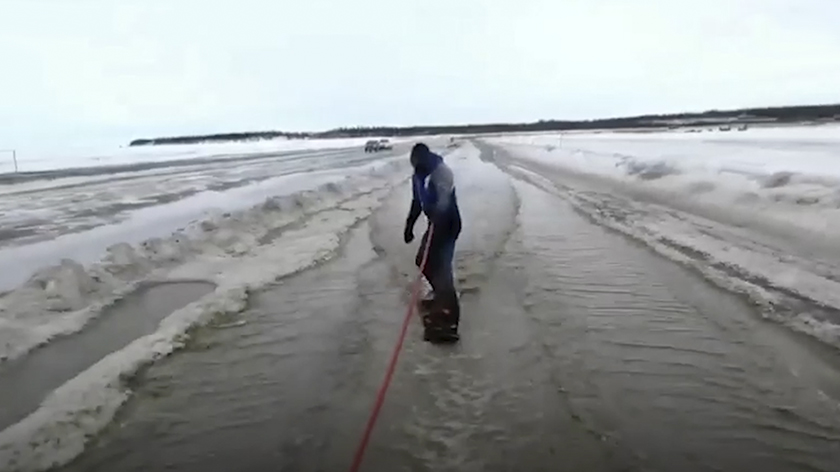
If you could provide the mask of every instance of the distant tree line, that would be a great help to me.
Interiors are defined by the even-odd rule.
[[[229,133],[189,136],[166,137],[149,139],[138,139],[131,141],[130,146],[156,145],[171,144],[192,144],[205,142],[222,141],[252,141],[274,139],[285,137],[289,139],[302,139],[308,137],[312,133],[268,131],[263,132],[251,132]]]
[[[814,121],[840,120],[840,104],[825,105],[754,108],[731,110],[711,110],[699,113],[657,114],[590,120],[544,120],[528,123],[505,123],[394,127],[383,126],[375,127],[346,127],[320,132],[286,132],[276,131],[231,133],[147,139],[138,139],[131,142],[131,146],[166,144],[183,144],[208,142],[276,139],[282,137],[290,139],[397,136],[415,136],[445,134],[477,134],[599,129],[644,128],[659,128],[669,125],[673,126],[710,125],[726,123],[744,123],[767,122],[790,123]]]

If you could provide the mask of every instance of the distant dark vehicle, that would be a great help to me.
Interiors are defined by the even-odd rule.
[[[380,149],[380,145],[379,141],[375,140],[370,140],[366,142],[365,147],[365,152],[375,152],[379,150]]]
[[[383,150],[389,150],[393,149],[391,144],[389,140],[384,138],[377,140],[370,140],[366,142],[365,147],[365,152],[375,152]]]

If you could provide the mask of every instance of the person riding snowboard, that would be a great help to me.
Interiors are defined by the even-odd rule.
[[[423,319],[426,330],[424,337],[427,340],[457,340],[460,315],[460,306],[454,283],[453,264],[455,244],[462,228],[462,223],[456,196],[453,171],[443,161],[442,157],[430,151],[425,143],[416,143],[411,151],[410,160],[414,170],[412,178],[412,200],[404,231],[404,239],[407,244],[412,242],[414,238],[413,228],[421,212],[426,215],[430,225],[425,231],[414,263],[420,268],[427,243],[429,244],[427,260],[422,274],[433,288],[433,298],[421,302],[427,313]],[[432,233],[431,242],[428,241],[430,229]]]

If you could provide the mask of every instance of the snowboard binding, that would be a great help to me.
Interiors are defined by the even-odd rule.
[[[423,325],[424,325],[424,341],[435,343],[456,343],[460,338],[458,331],[458,324],[454,323],[448,310],[436,305],[435,299],[424,299],[419,302]]]

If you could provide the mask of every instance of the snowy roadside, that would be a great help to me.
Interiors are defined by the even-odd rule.
[[[840,349],[840,235],[840,177],[840,161],[829,167],[831,153],[840,149],[840,138],[822,136],[809,140],[800,129],[780,129],[773,132],[761,129],[761,136],[714,137],[712,143],[691,134],[662,133],[662,140],[650,134],[640,137],[578,135],[573,139],[564,136],[559,148],[557,136],[513,136],[486,140],[494,145],[511,173],[562,194],[580,211],[596,221],[643,242],[669,258],[691,266],[722,287],[747,295],[760,309],[763,315]],[[723,153],[735,140],[741,141],[738,155]],[[676,148],[682,154],[669,153],[668,140],[680,143]]]
[[[225,200],[213,197],[224,194],[237,196],[233,190],[246,186],[253,187],[264,180],[281,176],[356,167],[389,157],[398,152],[369,154],[357,149],[321,150],[275,154],[250,154],[237,159],[190,159],[177,162],[153,163],[140,163],[133,167],[116,170],[108,168],[93,168],[96,173],[86,176],[78,176],[62,171],[55,171],[52,176],[26,182],[0,184],[0,248],[26,245],[125,221],[139,211],[203,194],[198,200]]]
[[[35,149],[23,148],[17,149],[17,159],[20,172],[39,172],[70,168],[83,168],[101,166],[127,165],[137,163],[162,162],[174,160],[222,157],[238,157],[245,154],[313,150],[321,150],[360,147],[370,138],[300,139],[290,139],[281,138],[268,140],[169,145],[123,146],[118,143],[105,143],[95,146],[62,147],[58,149]],[[14,164],[10,156],[0,155],[0,174],[14,172]],[[402,142],[404,138],[394,138],[394,142]]]
[[[781,226],[795,226],[816,236],[840,234],[840,160],[840,126],[802,127],[756,129],[744,132],[682,133],[669,132],[637,134],[628,133],[570,134],[551,134],[494,138],[486,141],[502,146],[519,157],[583,173],[596,175],[641,186],[658,193],[728,209],[742,209],[746,213],[762,212],[761,219],[777,222]]]
[[[169,354],[185,344],[190,329],[221,314],[239,312],[246,304],[248,293],[332,257],[339,247],[342,235],[371,213],[381,198],[408,175],[405,159],[376,164],[357,176],[346,176],[318,187],[286,196],[269,198],[253,208],[198,222],[167,238],[155,238],[135,246],[121,244],[111,247],[103,260],[86,268],[74,261],[66,261],[60,266],[45,272],[5,298],[6,309],[17,310],[17,330],[4,326],[6,355],[20,354],[51,337],[80,329],[109,303],[130,292],[142,281],[172,281],[201,278],[217,284],[214,292],[169,315],[155,333],[138,339],[123,349],[106,357],[53,392],[33,414],[0,433],[0,470],[17,471],[43,470],[68,462],[82,452],[88,440],[111,420],[118,409],[131,395],[124,382],[144,365]],[[73,310],[44,317],[43,311],[50,310]]]

